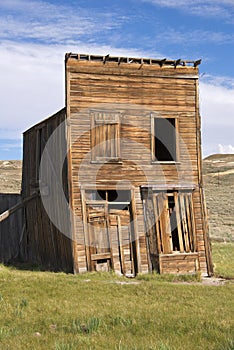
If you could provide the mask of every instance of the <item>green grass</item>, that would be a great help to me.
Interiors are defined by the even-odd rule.
[[[229,278],[234,278],[234,242],[225,243],[221,243],[213,242],[212,245],[212,254],[215,272],[215,275],[220,277]]]
[[[131,349],[174,350],[181,349],[234,350],[234,331],[233,316],[234,302],[233,298],[234,290],[234,284],[230,283],[223,286],[206,286],[196,282],[200,276],[181,277],[150,275],[140,276],[136,279],[128,279],[117,277],[113,274],[92,273],[83,275],[75,276],[68,274],[21,270],[0,265],[0,350],[35,349],[73,350],[77,349],[124,350]],[[213,249],[218,251],[223,247],[215,244]],[[193,283],[176,283],[181,281]],[[222,262],[216,266],[221,268]]]

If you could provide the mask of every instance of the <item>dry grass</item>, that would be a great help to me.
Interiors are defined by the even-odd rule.
[[[206,199],[209,216],[210,235],[212,240],[221,241],[234,241],[234,218],[233,211],[234,207],[233,203],[234,183],[234,155],[222,155],[214,155],[209,157],[203,161],[204,175],[204,180]]]

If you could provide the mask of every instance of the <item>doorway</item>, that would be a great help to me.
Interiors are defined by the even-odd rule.
[[[87,262],[90,271],[112,271],[128,276],[133,276],[137,273],[136,268],[136,253],[134,232],[132,223],[133,219],[132,209],[131,190],[101,190],[85,190],[84,193],[86,224],[86,242]]]

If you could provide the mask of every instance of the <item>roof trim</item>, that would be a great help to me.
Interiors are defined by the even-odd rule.
[[[66,53],[65,58],[65,62],[70,58],[75,59],[81,61],[85,61],[102,62],[104,65],[107,61],[110,62],[115,62],[119,64],[117,65],[124,64],[129,64],[133,63],[138,64],[141,66],[146,65],[157,65],[161,67],[165,65],[168,66],[173,66],[175,69],[178,65],[183,67],[188,66],[196,68],[197,66],[201,64],[202,59],[194,60],[185,60],[179,59],[173,60],[165,58],[161,59],[161,58],[156,59],[146,58],[126,57],[114,56],[110,56],[109,54],[104,56],[102,55],[95,55],[75,53],[69,52],[71,53]]]

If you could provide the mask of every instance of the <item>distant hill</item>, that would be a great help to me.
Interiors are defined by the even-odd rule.
[[[207,205],[209,216],[210,236],[211,234],[212,239],[229,241],[230,240],[234,240],[234,178],[234,154],[216,154],[208,157],[203,160],[203,165],[204,183]]]
[[[22,161],[20,160],[10,160],[8,161],[0,161],[0,193],[20,193],[21,189],[21,181],[22,173],[21,175],[22,169]]]
[[[204,183],[207,206],[209,216],[210,234],[211,238],[215,240],[234,240],[234,161],[234,154],[215,154],[203,159],[203,165]],[[17,161],[10,160],[8,161],[0,161],[0,193],[20,193],[21,189],[21,181],[22,161],[17,160]]]

